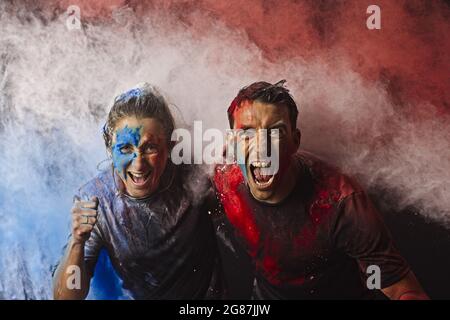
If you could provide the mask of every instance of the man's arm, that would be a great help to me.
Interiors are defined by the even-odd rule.
[[[416,278],[406,262],[395,247],[389,232],[382,219],[381,216],[365,192],[359,191],[345,198],[340,204],[340,215],[334,227],[335,241],[336,245],[342,249],[350,256],[354,258],[358,261],[362,271],[365,272],[370,265],[375,265],[379,267],[381,271],[381,290],[388,298],[404,300],[411,299],[428,299]]]
[[[54,299],[83,299],[88,295],[91,275],[87,270],[85,260],[85,248],[86,242],[90,237],[97,220],[97,215],[98,199],[94,197],[89,201],[84,201],[76,200],[72,212],[72,236],[67,247],[66,252],[55,273],[53,284],[53,291]]]
[[[411,270],[403,279],[392,285],[381,290],[389,299],[394,300],[429,300],[429,298],[423,290],[415,276]]]

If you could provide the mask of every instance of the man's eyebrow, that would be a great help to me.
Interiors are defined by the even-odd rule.
[[[280,120],[275,123],[269,126],[269,129],[280,129],[285,128],[283,129],[287,128],[287,126],[284,121],[285,120]]]
[[[236,129],[244,130],[253,128],[254,127],[250,124],[244,123],[240,123]]]

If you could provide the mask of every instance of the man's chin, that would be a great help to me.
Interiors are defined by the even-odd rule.
[[[255,181],[251,180],[249,180],[249,188],[252,195],[256,200],[264,202],[270,201],[274,193],[274,187],[273,183],[269,186],[262,186],[258,185]]]

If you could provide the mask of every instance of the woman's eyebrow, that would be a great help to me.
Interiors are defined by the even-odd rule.
[[[160,143],[161,138],[155,135],[149,135],[151,136],[146,136],[142,137],[141,141],[140,146],[144,146],[148,144],[156,144],[156,145]]]
[[[150,139],[152,138],[148,139],[142,140],[140,144],[138,145],[141,146],[145,146],[149,144],[154,144],[154,139]]]

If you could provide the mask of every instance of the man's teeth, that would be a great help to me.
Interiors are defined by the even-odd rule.
[[[262,168],[266,168],[270,166],[270,162],[260,161],[254,161],[256,162],[252,162],[252,166]]]
[[[261,162],[257,161],[259,162],[253,162],[251,166],[251,168],[254,180],[256,184],[262,187],[268,186],[272,183],[274,176],[272,175],[263,174],[263,171],[271,164],[266,162]]]

